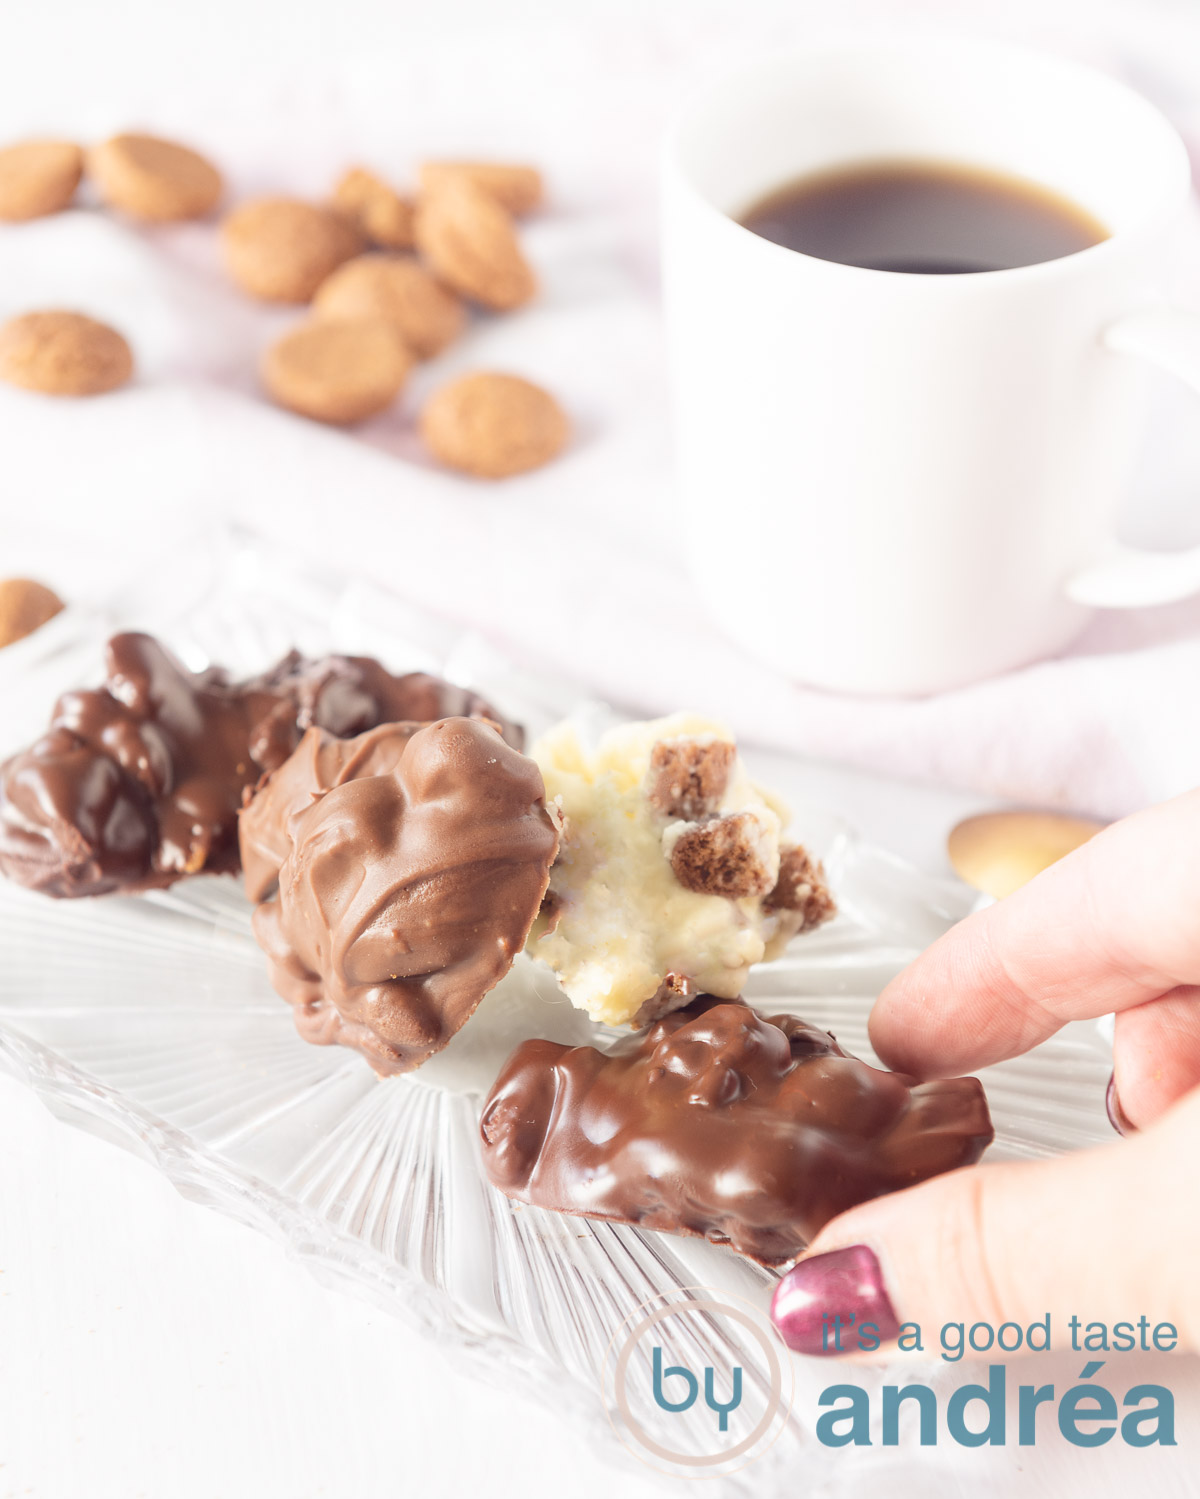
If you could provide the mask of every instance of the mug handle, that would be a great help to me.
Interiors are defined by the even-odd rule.
[[[1200,546],[1172,552],[1155,552],[1114,544],[1106,559],[1073,575],[1065,584],[1066,595],[1074,602],[1095,607],[1130,608],[1174,602],[1200,592]],[[1159,308],[1128,315],[1108,327],[1102,336],[1102,345],[1113,352],[1137,355],[1175,375],[1200,395],[1200,313],[1174,308]]]

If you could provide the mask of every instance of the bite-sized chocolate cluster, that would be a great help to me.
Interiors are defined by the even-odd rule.
[[[372,657],[333,655],[309,660],[293,650],[269,671],[242,684],[240,692],[268,692],[278,697],[274,709],[256,724],[250,745],[251,757],[265,772],[275,769],[291,754],[308,728],[319,727],[340,738],[351,738],[381,724],[399,722],[427,723],[449,716],[484,717],[497,725],[506,741],[520,751],[524,745],[524,729],[507,720],[479,694],[423,671],[394,675]]]
[[[65,693],[54,708],[49,729],[36,743],[0,766],[0,873],[54,897],[80,896],[163,887],[188,874],[235,872],[239,868],[237,818],[244,797],[264,774],[282,764],[311,724],[345,736],[395,718],[431,720],[452,712],[497,716],[479,697],[422,673],[394,676],[371,658],[336,656],[310,662],[293,652],[267,673],[239,684],[218,668],[191,673],[151,636],[125,632],[108,641],[104,685]],[[519,744],[520,730],[506,725],[506,732]]]
[[[311,728],[289,761],[260,788],[243,815],[241,834],[248,892],[258,902],[253,924],[277,991],[294,1005],[297,1029],[311,1043],[355,1046],[382,1075],[416,1068],[446,1044],[513,963],[538,912],[558,848],[558,829],[544,802],[543,780],[536,764],[506,743],[492,724],[458,716],[430,724],[390,723],[347,741]]]
[[[762,1016],[744,1003],[702,996],[606,1051],[537,1040],[522,1042],[507,1062],[483,1108],[480,1130],[485,1168],[492,1183],[516,1200],[558,1211],[706,1238],[770,1266],[794,1259],[830,1219],[859,1203],[978,1160],[994,1136],[982,1087],[974,1077],[927,1082],[873,1068],[842,1051],[833,1037],[794,1016]]]

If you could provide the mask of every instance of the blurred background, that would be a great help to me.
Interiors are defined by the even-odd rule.
[[[297,314],[249,302],[228,285],[211,222],[145,229],[87,209],[0,232],[0,320],[35,307],[74,306],[119,326],[135,347],[139,377],[129,389],[93,402],[56,403],[0,387],[0,577],[29,573],[90,608],[185,559],[195,537],[232,522],[332,569],[373,579],[415,606],[484,633],[513,658],[644,713],[688,705],[728,718],[748,742],[813,758],[813,791],[887,845],[934,872],[945,870],[945,832],[962,813],[1009,800],[1112,817],[1200,780],[1200,607],[1194,602],[1097,622],[1068,657],[930,701],[865,703],[831,698],[779,679],[724,642],[689,595],[678,546],[658,296],[656,186],[658,140],[680,99],[704,79],[765,52],[845,33],[946,31],[1007,37],[1086,60],[1126,79],[1170,115],[1200,161],[1200,0],[499,0],[345,0],[336,7],[277,0],[208,0],[202,7],[149,0],[11,0],[5,10],[0,143],[43,133],[91,142],[130,128],[180,139],[214,158],[228,178],[228,202],[271,191],[323,198],[346,167],[364,163],[403,187],[426,156],[528,159],[547,174],[549,206],[525,231],[544,294],[519,314],[488,321],[418,376],[397,409],[346,435],[275,410],[258,394],[257,357]],[[0,1495],[355,1495],[561,1492],[599,1493],[612,1483],[546,1413],[465,1379],[411,1331],[323,1290],[251,1233],[182,1202],[145,1167],[51,1122],[29,1096],[0,1084],[0,1130],[23,1147],[0,1156]],[[492,487],[434,470],[414,439],[413,415],[435,383],[477,366],[515,370],[556,392],[577,429],[573,448],[545,470]],[[1165,548],[1200,543],[1200,427],[1191,397],[1163,381],[1123,527],[1126,541]],[[1200,251],[1178,294],[1200,307]]]
[[[9,8],[0,140],[47,132],[93,142],[121,129],[144,129],[192,143],[227,174],[227,204],[270,191],[324,198],[346,167],[363,162],[403,188],[424,156],[489,156],[533,161],[546,171],[550,204],[524,231],[543,294],[513,316],[478,320],[472,334],[416,374],[397,409],[345,435],[279,412],[258,393],[259,354],[297,315],[248,300],[228,283],[212,222],[145,228],[87,206],[0,234],[0,317],[38,306],[78,307],[123,329],[138,356],[136,385],[101,401],[63,403],[0,390],[5,466],[0,491],[3,572],[34,572],[75,602],[98,600],[225,516],[347,571],[369,573],[416,605],[481,630],[519,658],[574,676],[604,697],[650,713],[687,701],[730,720],[746,739],[904,777],[1111,817],[1192,783],[1197,767],[1178,747],[1200,735],[1200,708],[1180,699],[1160,718],[1179,650],[1200,670],[1200,611],[1194,603],[1098,621],[1069,659],[926,703],[863,704],[797,689],[726,644],[687,592],[675,515],[657,284],[656,177],[660,133],[688,89],[746,58],[839,34],[950,32],[1008,37],[1085,59],[1122,77],[1153,99],[1200,152],[1200,8],[1191,0],[904,0],[725,4],[710,0],[399,3],[319,7],[220,0],[200,10],[124,0],[109,6],[16,4]],[[454,374],[478,366],[512,370],[547,386],[569,410],[577,436],[569,453],[545,470],[496,486],[474,484],[432,469],[414,433],[414,416],[429,391]],[[1187,393],[1162,379],[1123,539],[1168,548],[1200,542],[1200,428]],[[1042,719],[1036,757],[1012,742],[1012,723]],[[1178,294],[1200,306],[1200,230],[1194,265]]]

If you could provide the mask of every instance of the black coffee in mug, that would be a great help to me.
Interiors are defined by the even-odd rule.
[[[876,270],[924,274],[956,274],[1005,269],[1051,261],[1097,244],[1110,232],[1085,209],[1034,181],[981,167],[924,161],[881,161],[831,169],[802,177],[770,193],[741,216],[740,223],[762,237],[815,258]]]

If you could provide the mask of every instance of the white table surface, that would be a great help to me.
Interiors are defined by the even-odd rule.
[[[27,1494],[46,1499],[317,1499],[373,1499],[377,1496],[599,1496],[619,1485],[624,1499],[664,1490],[598,1464],[550,1412],[507,1392],[502,1368],[489,1387],[460,1375],[435,1347],[381,1312],[324,1288],[256,1233],[184,1200],[145,1163],[53,1120],[23,1087],[0,1077],[0,1499]],[[159,0],[62,0],[5,14],[4,129],[52,130],[72,112],[104,120],[121,101],[151,96],[167,69],[187,93],[220,95],[226,62],[237,61],[240,87],[254,58],[314,64],[332,52],[386,52],[412,34],[492,27],[510,45],[570,15],[708,15],[731,7],[711,0],[508,0],[502,8],[483,0],[307,5],[298,0],[223,0],[165,5]],[[0,567],[69,577],[91,564],[120,564],[129,485],[119,471],[103,470],[67,506],[41,492],[42,469],[29,457],[18,473],[5,467],[0,491]],[[974,797],[900,786],[856,772],[814,766],[809,787],[872,837],[930,870],[942,870],[944,834],[959,816],[980,806]],[[19,522],[20,555],[6,554],[4,524]],[[760,11],[787,13],[785,0],[761,0]],[[87,537],[86,554],[69,548],[74,533]],[[100,528],[109,538],[110,557],[95,539]],[[1009,7],[978,5],[1002,17]]]

